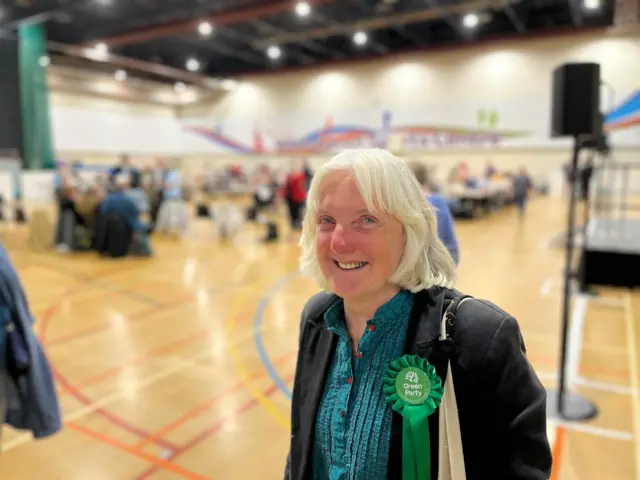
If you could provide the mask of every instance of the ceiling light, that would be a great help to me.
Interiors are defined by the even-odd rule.
[[[115,73],[115,78],[116,80],[121,82],[126,80],[127,79],[127,75],[126,71],[122,70],[117,70]]]
[[[237,86],[237,82],[235,80],[231,79],[225,79],[220,82],[220,85],[222,89],[227,90],[227,91],[232,90]]]
[[[186,89],[186,85],[182,82],[177,82],[174,86],[175,91],[178,92],[184,92]]]
[[[600,0],[584,0],[584,7],[588,10],[597,10],[601,5]]]
[[[310,14],[311,10],[310,6],[307,2],[303,1],[299,1],[295,6],[295,13],[300,17],[306,17]]]
[[[469,28],[474,28],[478,25],[479,21],[479,17],[475,14],[468,14],[463,17],[463,23],[464,27]]]
[[[41,67],[45,68],[49,66],[50,64],[50,59],[47,55],[40,57],[38,62]]]
[[[107,61],[109,54],[109,50],[107,45],[103,43],[99,43],[94,46],[85,50],[85,55],[89,58],[96,61]]]
[[[280,48],[276,46],[272,46],[267,49],[267,55],[268,55],[270,59],[275,60],[280,58],[282,53]]]
[[[108,54],[109,50],[107,45],[106,44],[101,42],[101,43],[96,44],[94,48],[95,52],[101,55],[105,55]]]
[[[213,31],[213,26],[208,22],[201,22],[198,26],[198,31],[200,35],[207,37],[211,35]]]
[[[189,71],[194,72],[198,71],[199,70],[201,65],[199,61],[193,58],[189,58],[186,63],[186,67]]]
[[[368,39],[368,37],[366,33],[362,31],[359,31],[354,34],[353,39],[354,43],[357,45],[361,46],[367,43]]]

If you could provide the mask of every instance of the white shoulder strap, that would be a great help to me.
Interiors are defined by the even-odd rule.
[[[466,480],[466,476],[456,397],[454,387],[450,362],[448,362],[446,378],[444,384],[444,392],[440,407],[439,416],[439,465],[438,480]],[[441,334],[440,339],[444,341],[447,337],[447,323],[451,319],[445,312],[441,322]],[[458,309],[465,301],[469,298],[463,298],[458,305]]]

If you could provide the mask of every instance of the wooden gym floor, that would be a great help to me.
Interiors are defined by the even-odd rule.
[[[26,231],[6,226],[1,235],[23,280],[37,323],[35,327],[53,365],[65,418],[65,430],[51,439],[37,442],[5,427],[0,468],[2,480],[280,479],[287,450],[289,397],[295,365],[299,316],[306,299],[317,290],[313,283],[296,275],[298,248],[291,240],[268,246],[256,242],[260,231],[248,225],[235,245],[221,245],[214,239],[211,226],[199,220],[186,240],[154,239],[155,258],[108,261],[89,254],[36,254],[25,250]],[[633,480],[639,477],[638,357],[640,296],[608,289],[595,299],[575,299],[571,335],[583,344],[570,355],[570,371],[576,390],[597,404],[601,414],[588,424],[548,425],[556,459],[555,480]],[[481,220],[459,222],[457,227],[462,247],[458,287],[468,293],[491,300],[519,318],[532,363],[547,386],[554,387],[558,364],[563,252],[549,247],[549,239],[563,230],[566,209],[558,199],[535,198],[523,223],[508,209]]]

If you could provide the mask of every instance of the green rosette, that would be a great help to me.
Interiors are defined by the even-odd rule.
[[[441,378],[436,374],[435,368],[424,358],[414,355],[406,355],[391,362],[384,376],[383,383],[383,392],[392,409],[403,416],[403,480],[430,480],[431,463],[430,454],[430,439],[428,417],[433,414],[440,404],[444,391]]]

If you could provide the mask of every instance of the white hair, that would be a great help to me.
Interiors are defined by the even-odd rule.
[[[328,285],[317,260],[316,241],[316,221],[321,185],[326,176],[335,171],[341,170],[352,172],[368,210],[381,210],[397,218],[404,225],[405,239],[404,251],[398,266],[388,281],[402,288],[415,292],[435,286],[453,287],[455,279],[455,265],[451,256],[437,235],[437,221],[435,211],[429,203],[421,186],[404,160],[382,149],[353,149],[341,152],[319,168],[314,175],[309,189],[300,245],[302,249],[300,268],[302,273],[313,278],[321,288],[326,289]]]

